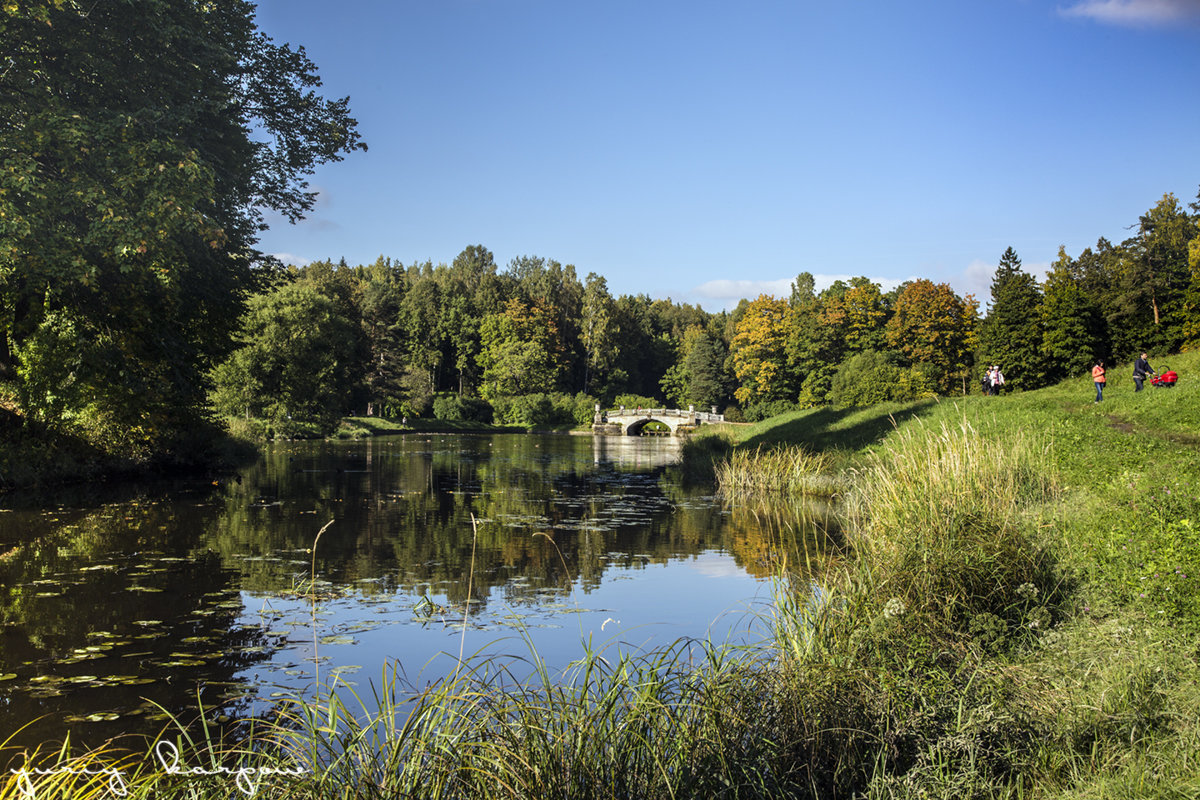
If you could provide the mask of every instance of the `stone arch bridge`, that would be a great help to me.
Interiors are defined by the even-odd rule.
[[[643,428],[650,422],[658,422],[667,426],[673,436],[685,434],[704,424],[724,422],[724,415],[716,413],[714,406],[712,413],[698,411],[693,408],[687,410],[673,409],[649,409],[643,408],[631,409],[623,408],[604,411],[597,408],[592,430],[597,435],[636,436],[641,434]]]

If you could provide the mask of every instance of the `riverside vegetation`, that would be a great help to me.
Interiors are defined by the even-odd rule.
[[[1200,373],[1200,354],[1172,358],[1183,378],[1178,389],[1138,393],[1118,384],[1098,406],[1084,377],[1024,394],[794,412],[692,441],[693,458],[717,460],[719,477],[734,502],[779,502],[808,486],[841,499],[843,558],[793,570],[806,551],[779,543],[777,597],[770,641],[752,650],[688,643],[637,657],[590,647],[565,676],[539,669],[534,680],[514,686],[496,661],[467,659],[457,675],[415,694],[404,694],[388,675],[356,709],[335,697],[316,705],[288,704],[236,740],[181,725],[161,738],[182,754],[175,775],[159,760],[114,749],[79,754],[64,748],[27,755],[45,774],[9,774],[0,797],[104,797],[116,772],[133,797],[226,797],[240,784],[263,797],[1191,797],[1200,795],[1200,503],[1193,488],[1200,480],[1200,409],[1185,376]]]

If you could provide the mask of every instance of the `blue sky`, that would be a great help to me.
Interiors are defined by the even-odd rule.
[[[466,245],[483,244],[503,268],[514,256],[537,255],[605,276],[613,294],[645,293],[718,310],[764,291],[782,296],[801,270],[818,275],[818,289],[838,277],[865,275],[886,285],[926,276],[987,300],[991,274],[1005,247],[1012,246],[1032,273],[1046,268],[1063,244],[1073,256],[1102,236],[1118,243],[1166,191],[1192,203],[1200,182],[1200,0],[855,0],[851,2],[548,0],[353,0],[337,5],[311,0],[259,0],[258,26],[278,42],[303,45],[322,73],[327,96],[348,96],[369,151],[320,168],[310,182],[321,194],[311,217],[294,227],[275,216],[259,247],[296,264],[327,257],[368,264],[381,254],[403,262],[450,262]]]

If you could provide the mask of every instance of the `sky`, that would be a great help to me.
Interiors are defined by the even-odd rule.
[[[258,0],[258,25],[275,42],[302,45],[321,73],[326,97],[347,97],[368,150],[320,167],[309,181],[320,196],[310,216],[296,226],[273,214],[258,247],[296,265],[324,258],[368,265],[381,255],[403,263],[449,263],[469,244],[489,248],[502,270],[519,256],[538,256],[606,277],[611,294],[647,294],[717,311],[763,293],[786,296],[797,273],[813,272],[818,287],[861,274],[889,289],[907,279],[930,278],[987,302],[994,265],[1013,246],[1026,270],[1040,276],[1063,247],[1073,257],[1102,237],[1118,243],[1167,192],[1191,204],[1200,184],[1200,0],[857,0],[853,2],[660,0],[427,0]]]

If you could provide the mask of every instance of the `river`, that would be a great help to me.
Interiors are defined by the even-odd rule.
[[[277,443],[266,448],[257,462],[237,472],[189,480],[77,488],[51,497],[0,497],[0,740],[27,725],[12,741],[25,744],[71,739],[93,745],[122,734],[154,734],[173,718],[190,723],[200,710],[220,721],[258,715],[280,696],[306,696],[330,684],[366,697],[393,669],[408,686],[421,687],[453,671],[460,655],[506,661],[518,679],[533,652],[552,670],[563,669],[587,647],[626,651],[649,650],[687,637],[734,643],[757,640],[766,632],[772,592],[772,563],[782,523],[722,506],[709,487],[687,488],[676,473],[677,439],[536,435],[407,435],[354,442]]]

